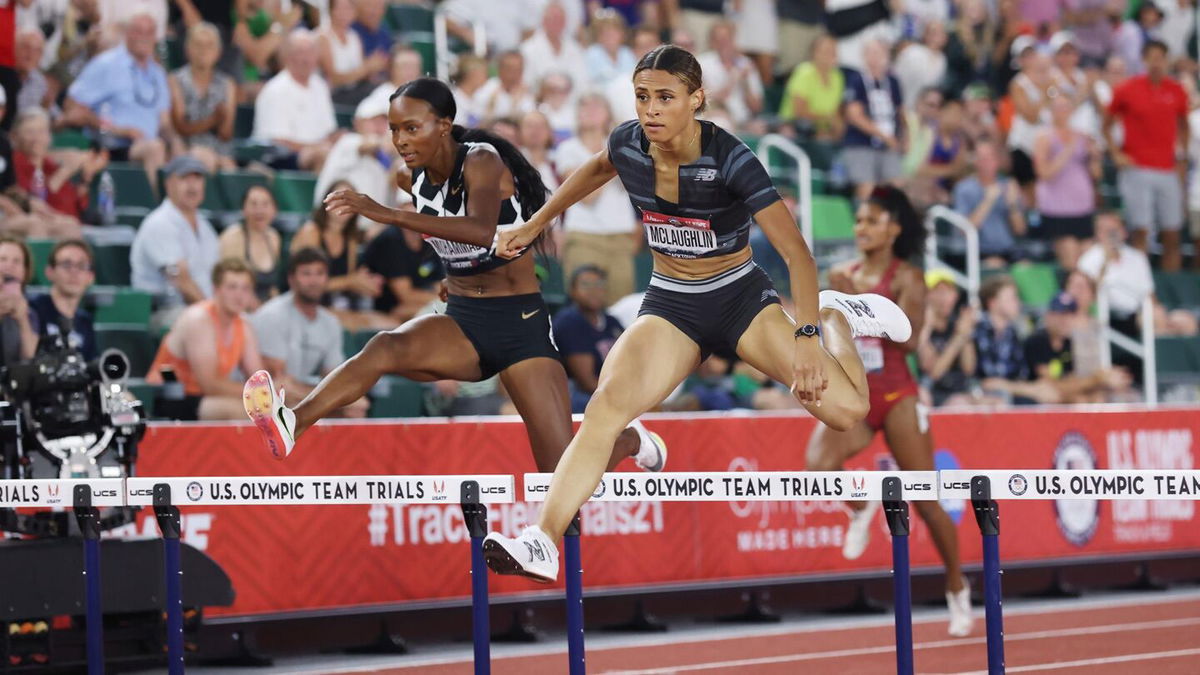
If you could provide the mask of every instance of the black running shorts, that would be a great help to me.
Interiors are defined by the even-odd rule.
[[[543,357],[560,360],[560,355],[552,339],[549,311],[541,294],[477,298],[450,294],[445,313],[458,324],[479,355],[482,379],[486,379],[521,361],[532,358]]]

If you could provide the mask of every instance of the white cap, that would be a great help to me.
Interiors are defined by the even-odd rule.
[[[1068,31],[1059,31],[1052,36],[1049,42],[1049,53],[1056,54],[1065,46],[1069,45],[1078,50],[1078,45],[1072,32]]]
[[[354,116],[357,119],[367,119],[379,116],[387,116],[390,105],[390,93],[384,90],[380,90],[372,93],[362,100],[356,108]]]

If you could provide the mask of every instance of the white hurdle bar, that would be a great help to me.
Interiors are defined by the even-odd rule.
[[[882,501],[893,544],[893,571],[897,674],[910,675],[914,672],[912,646],[908,501],[934,501],[938,499],[939,482],[937,471],[910,472],[858,471],[821,472],[755,472],[605,473],[589,501],[666,501],[689,502],[798,501]],[[585,671],[584,627],[582,605],[582,567],[578,541],[578,529],[572,527],[564,539],[568,630],[569,675],[583,675]],[[524,475],[524,497],[526,501],[545,501],[553,474],[529,473]]]

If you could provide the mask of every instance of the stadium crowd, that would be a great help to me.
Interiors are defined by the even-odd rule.
[[[110,345],[127,350],[159,415],[185,419],[241,419],[241,375],[266,366],[295,400],[371,335],[437,307],[441,264],[418,234],[324,211],[322,197],[347,186],[397,209],[410,201],[392,181],[399,160],[388,133],[389,97],[398,85],[434,71],[433,12],[444,12],[455,57],[452,77],[459,124],[485,127],[521,147],[551,190],[602,147],[615,124],[636,116],[630,74],[638,58],[664,41],[694,50],[703,66],[708,118],[754,144],[767,132],[791,138],[813,159],[819,230],[841,232],[817,242],[818,259],[853,246],[853,206],[878,183],[900,184],[920,207],[947,206],[977,230],[985,279],[975,299],[942,269],[927,270],[928,310],[913,366],[921,375],[926,403],[937,406],[1139,401],[1140,360],[1114,349],[1113,368],[1101,367],[1098,321],[1136,338],[1144,318],[1200,373],[1196,336],[1200,297],[1200,76],[1194,0],[449,0],[439,3],[374,0],[15,0],[0,7],[0,275],[0,345],[5,365],[33,355],[37,337],[67,328],[86,355]],[[582,412],[609,347],[635,315],[649,265],[636,215],[616,180],[568,211],[541,261],[545,294],[561,308],[552,325],[572,383],[573,408]],[[343,408],[342,415],[493,414],[512,410],[495,378],[481,383],[384,381],[371,398]],[[665,404],[675,410],[777,409],[799,407],[785,390],[728,354],[715,354]],[[781,262],[761,236],[754,257],[781,283]],[[937,238],[953,258],[964,253],[956,231],[938,226]],[[780,188],[797,208],[795,177],[771,164]],[[1196,377],[1176,395],[1197,397]],[[1113,316],[1094,314],[1101,293]],[[1153,315],[1138,314],[1149,297]]]

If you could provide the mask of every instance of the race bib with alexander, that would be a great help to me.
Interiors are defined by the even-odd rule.
[[[642,210],[642,218],[650,247],[654,250],[669,256],[683,258],[698,257],[717,250],[717,238],[709,220],[666,215],[648,210]]]
[[[495,251],[495,244],[490,249],[470,244],[452,241],[429,235],[421,236],[434,250],[448,269],[456,271],[468,270],[479,266],[492,259]],[[512,229],[520,224],[505,226],[497,226],[497,233]]]

